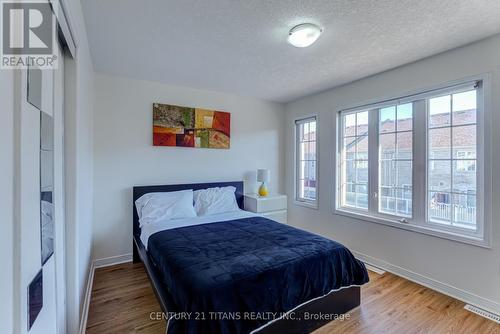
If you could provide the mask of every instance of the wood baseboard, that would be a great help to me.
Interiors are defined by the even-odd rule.
[[[114,265],[133,261],[132,260],[132,254],[128,253],[130,254],[125,254],[116,256],[98,259],[93,260],[90,267],[86,289],[84,296],[84,301],[82,309],[82,313],[80,321],[79,334],[85,334],[91,297],[95,271],[95,269]]]
[[[94,268],[99,268],[114,265],[129,262],[133,261],[132,260],[132,253],[128,253],[126,254],[125,254],[109,257],[97,259],[93,260],[93,264]]]
[[[91,295],[94,277],[95,269],[93,262],[92,262],[90,266],[90,267],[86,289],[84,296],[84,300],[81,317],[79,330],[79,334],[85,334],[86,330],[87,321],[88,317],[88,313],[91,299]]]

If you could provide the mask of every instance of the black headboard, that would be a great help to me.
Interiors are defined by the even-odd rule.
[[[195,190],[204,189],[215,187],[219,187],[234,186],[236,189],[235,194],[238,205],[241,209],[244,209],[244,192],[243,181],[236,181],[234,182],[227,182],[207,183],[185,184],[164,185],[148,186],[139,186],[133,187],[133,232],[134,236],[139,236],[140,234],[139,220],[136,208],[135,207],[135,201],[139,198],[145,194],[155,192],[167,192],[191,189]]]

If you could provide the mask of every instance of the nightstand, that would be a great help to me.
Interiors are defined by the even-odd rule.
[[[283,223],[287,223],[287,196],[280,194],[272,194],[265,197],[261,197],[256,194],[244,194],[244,204],[245,210],[257,213],[265,217],[278,222]]]

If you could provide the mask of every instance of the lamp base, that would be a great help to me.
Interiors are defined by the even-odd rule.
[[[262,197],[266,197],[268,194],[269,193],[267,187],[265,183],[263,182],[259,188],[258,194]]]

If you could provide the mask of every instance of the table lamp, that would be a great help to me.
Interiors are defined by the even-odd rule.
[[[262,183],[260,187],[258,192],[259,196],[264,197],[268,195],[268,189],[266,183],[268,183],[270,179],[270,170],[268,169],[258,169],[257,174],[257,181]]]

